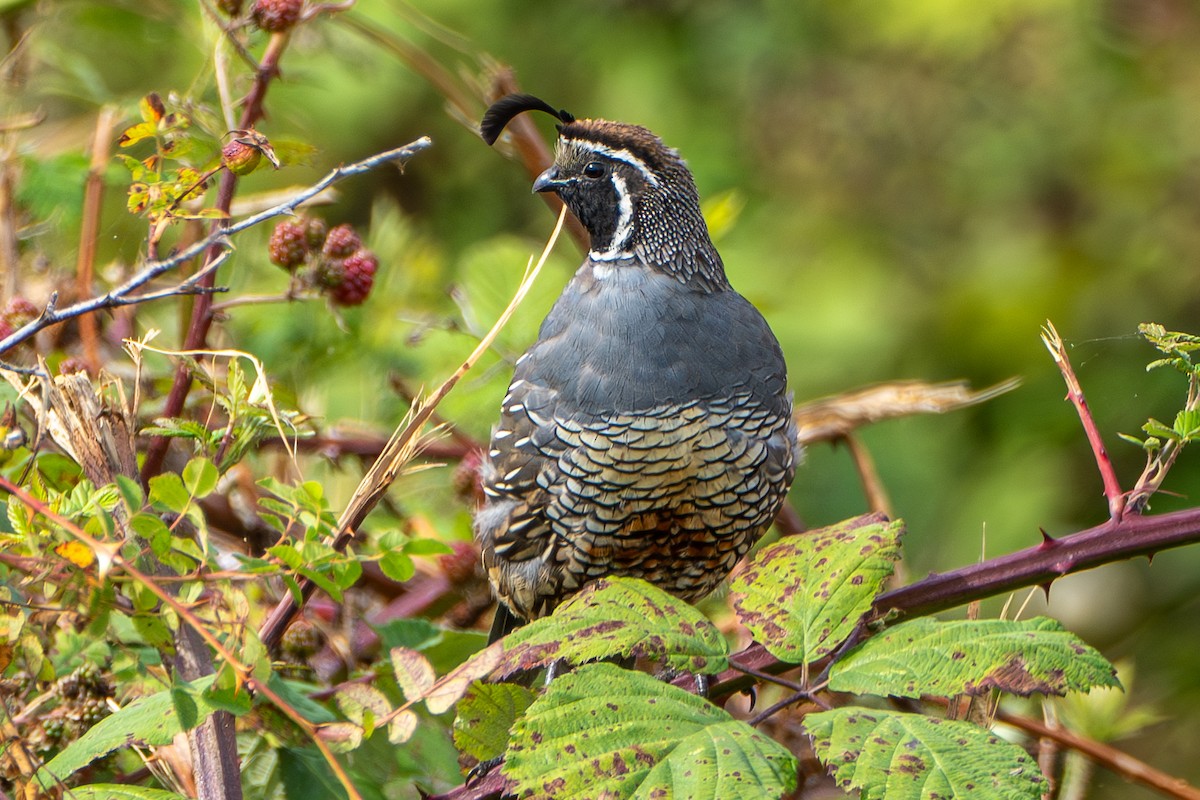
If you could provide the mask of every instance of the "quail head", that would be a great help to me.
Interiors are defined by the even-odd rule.
[[[776,518],[793,479],[798,452],[784,360],[778,342],[760,313],[730,286],[702,215],[693,177],[679,154],[644,127],[596,119],[577,119],[529,95],[510,95],[491,106],[481,124],[481,135],[491,145],[514,116],[530,109],[548,112],[560,121],[555,161],[532,185],[535,192],[555,192],[590,233],[590,252],[545,319],[536,342],[518,360],[484,466],[485,503],[474,518],[485,569],[500,601],[492,633],[493,641],[521,622],[544,615],[591,581],[611,574],[640,577],[690,602],[710,594]]]

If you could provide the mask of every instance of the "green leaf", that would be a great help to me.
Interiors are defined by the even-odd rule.
[[[797,788],[797,759],[781,745],[703,699],[647,675],[606,664],[591,664],[556,679],[515,724],[506,756],[504,775],[514,782],[516,796],[633,798],[676,797],[697,800],[761,800],[782,797]]]
[[[164,790],[138,786],[114,784],[94,784],[72,788],[68,795],[74,800],[188,800],[187,796]]]
[[[216,709],[228,711],[233,714],[239,716],[247,713],[253,708],[253,700],[247,688],[240,682],[232,669],[226,665],[218,670],[217,677],[204,693],[204,700]]]
[[[899,540],[903,533],[903,522],[889,522],[881,515],[866,515],[812,532],[788,537],[756,554],[748,566],[731,581],[731,594],[738,617],[772,655],[786,662],[807,664],[834,651],[847,638],[870,607],[899,556]]]
[[[93,761],[119,749],[126,748],[133,744],[146,745],[168,745],[182,729],[175,705],[176,692],[181,686],[136,700],[90,728],[78,739],[72,742],[39,771],[39,780],[63,780]],[[214,681],[213,675],[192,682],[186,689],[196,701],[195,720],[203,720],[216,709],[208,704],[202,692]]]
[[[148,436],[157,436],[194,439],[199,442],[208,443],[213,437],[214,433],[201,423],[195,421],[178,418],[157,418],[154,425],[144,428],[141,433]]]
[[[412,578],[415,572],[415,567],[411,558],[406,553],[395,551],[390,551],[383,554],[378,563],[384,575],[395,582],[404,582]]]
[[[345,790],[323,757],[315,747],[295,748],[283,747],[278,749],[279,774],[285,790],[284,798],[321,798],[329,800],[340,800],[347,797]]]
[[[172,644],[173,638],[171,631],[166,622],[164,617],[139,614],[132,617],[133,626],[141,635],[145,643],[159,649],[167,648]]]
[[[18,502],[9,501],[6,505],[6,518],[12,531],[19,536],[28,538],[34,535],[35,529],[33,525],[34,516],[32,510]]]
[[[1151,418],[1142,427],[1145,432],[1149,435],[1160,439],[1171,440],[1177,440],[1179,436],[1174,429],[1169,427],[1155,419]]]
[[[149,482],[149,495],[151,502],[160,504],[168,510],[178,513],[182,513],[190,506],[192,496],[177,473],[168,472],[152,477]]]
[[[282,678],[278,672],[273,672],[267,682],[269,687],[304,718],[313,723],[324,723],[336,721],[336,716],[324,705],[312,699],[310,695],[316,688],[315,686]]]
[[[1113,666],[1097,652],[1054,620],[1043,617],[1022,621],[996,620],[966,620],[943,622],[926,617],[904,622],[856,647],[831,667],[830,688],[836,691],[917,698],[924,693],[949,697],[957,694],[980,695],[995,689],[1024,697],[1034,693],[1062,695],[1072,690],[1086,690],[1096,686],[1119,686]]]
[[[280,544],[267,548],[266,552],[270,555],[278,559],[282,562],[289,568],[294,570],[299,569],[304,565],[304,561],[303,557],[295,547],[290,544]]]
[[[927,800],[934,798],[962,798],[983,797],[992,800],[1039,800],[1046,784],[1035,762],[1021,747],[998,738],[973,723],[932,718],[923,715],[848,707],[806,715],[803,725],[813,740],[816,756],[829,767],[837,784],[845,790],[862,790],[862,800]]]
[[[517,719],[523,715],[536,696],[530,689],[513,683],[490,684],[477,681],[470,686],[463,698],[458,704],[453,733],[454,742],[459,751],[474,758],[480,762],[488,761],[503,755],[509,742],[509,731]]]
[[[1174,430],[1184,441],[1188,441],[1200,433],[1200,411],[1196,410],[1181,410],[1177,415],[1174,424]]]
[[[328,594],[336,602],[340,603],[343,599],[343,595],[341,586],[333,580],[325,570],[318,570],[306,567],[301,567],[296,571],[302,576],[307,578]]]
[[[198,693],[189,691],[187,687],[180,685],[170,689],[174,709],[180,725],[181,729],[185,731],[190,730],[198,725],[200,721],[200,707]]]
[[[219,477],[217,469],[207,458],[192,458],[184,468],[182,475],[183,483],[190,494],[195,498],[201,498],[210,494],[215,490]]]
[[[155,554],[161,559],[170,550],[171,538],[171,531],[159,516],[153,513],[144,512],[133,515],[130,519],[130,526],[140,539],[148,543]]]
[[[551,616],[535,620],[504,639],[504,654],[498,671],[500,675],[542,667],[558,659],[578,663],[612,656],[630,656],[664,661],[669,668],[698,673],[715,673],[727,668],[728,643],[711,622],[692,606],[641,579],[616,577],[596,581],[558,607]]]
[[[127,508],[133,512],[137,512],[142,508],[144,497],[140,483],[136,480],[125,475],[118,474],[115,478],[115,485],[123,500]]]
[[[452,548],[444,542],[435,539],[427,538],[419,538],[410,540],[404,545],[403,550],[407,555],[427,556],[448,554],[453,552]]]

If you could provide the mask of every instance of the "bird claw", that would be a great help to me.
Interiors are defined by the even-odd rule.
[[[677,670],[670,668],[664,668],[657,673],[656,677],[665,682],[673,682],[678,678],[685,675],[690,676],[693,681],[693,693],[701,697],[707,698],[711,687],[711,679],[709,675],[698,673],[691,673],[684,670]]]
[[[465,784],[469,785],[474,782],[481,779],[494,768],[503,763],[503,756],[499,756],[478,763],[467,772]]]

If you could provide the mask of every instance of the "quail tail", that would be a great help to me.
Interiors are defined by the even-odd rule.
[[[489,645],[493,643],[524,624],[524,620],[516,616],[503,602],[498,602],[497,608],[489,635],[488,640]]]

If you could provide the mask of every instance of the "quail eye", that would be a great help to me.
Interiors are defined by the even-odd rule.
[[[585,177],[593,179],[601,177],[605,174],[605,165],[599,161],[591,161],[583,168],[583,174]]]

